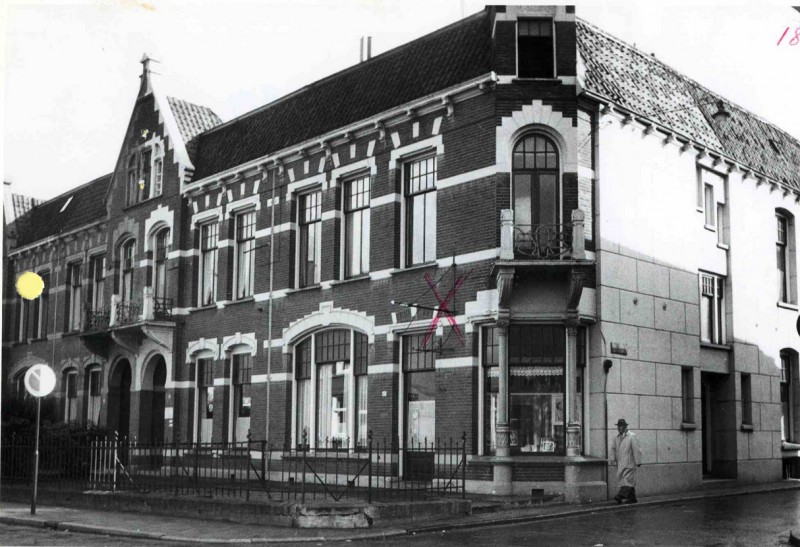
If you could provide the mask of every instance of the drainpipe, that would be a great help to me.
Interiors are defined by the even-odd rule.
[[[271,349],[272,337],[273,305],[274,245],[275,211],[277,204],[275,194],[275,181],[277,174],[273,172],[271,191],[272,204],[271,209],[270,242],[269,294],[268,301],[268,336],[267,359],[267,383],[266,406],[266,424],[265,439],[268,447],[270,428],[270,403],[271,381],[271,360],[272,353]],[[266,454],[262,454],[262,458],[266,458]]]
[[[608,409],[607,388],[608,374],[613,365],[613,361],[610,358],[603,361],[603,367],[605,375],[604,382],[604,434],[605,456],[606,461],[605,470],[605,477],[607,496],[607,500],[610,500],[609,471],[609,467],[608,460],[609,456],[608,435]]]

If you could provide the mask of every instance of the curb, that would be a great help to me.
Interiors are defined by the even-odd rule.
[[[332,537],[319,536],[311,537],[281,537],[234,538],[224,539],[187,537],[92,525],[67,521],[62,522],[33,517],[0,516],[0,524],[6,524],[118,537],[167,541],[179,543],[228,544],[339,542],[387,539],[395,537],[455,530],[553,520],[581,516],[596,513],[605,513],[630,510],[636,507],[651,507],[709,499],[794,490],[800,490],[800,484],[783,487],[749,491],[709,493],[661,500],[643,501],[635,505],[602,505],[547,514],[530,515],[448,524],[429,525],[405,529],[394,529]],[[789,544],[800,547],[800,536],[789,530]]]

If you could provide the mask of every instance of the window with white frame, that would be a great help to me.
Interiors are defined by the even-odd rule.
[[[698,165],[697,172],[697,204],[698,210],[704,213],[704,224],[706,228],[723,230],[722,224],[724,220],[719,213],[719,204],[725,205],[726,197],[726,192],[725,188],[726,180],[722,175]],[[717,241],[726,243],[728,241]]]
[[[553,23],[552,19],[520,19],[517,23],[517,33],[518,77],[523,78],[555,78],[554,67],[554,54]]]
[[[170,232],[169,228],[162,228],[155,234],[154,241],[153,285],[153,292],[156,299],[160,300],[156,305],[163,305],[163,300],[167,295],[167,257],[169,236]]]
[[[154,146],[155,155],[154,153],[155,158],[153,162],[153,196],[159,196],[162,194],[163,184],[163,148],[158,144]]]
[[[67,330],[72,331],[79,330],[81,326],[82,305],[83,301],[82,297],[81,262],[76,262],[68,265],[67,277],[68,291],[68,296],[67,301],[68,311],[67,316],[68,320],[67,325]]]
[[[87,390],[88,395],[87,408],[87,424],[97,426],[99,423],[102,395],[102,372],[101,368],[92,368],[88,371],[87,378]]]
[[[77,370],[70,369],[64,372],[63,378],[64,400],[64,423],[70,423],[76,421],[78,409],[78,392],[77,388],[78,374]]]
[[[299,203],[299,274],[299,287],[305,287],[320,283],[321,277],[321,231],[322,227],[321,216],[321,191],[314,191],[300,196]]]
[[[237,299],[242,299],[253,295],[254,277],[255,241],[256,219],[256,211],[248,211],[237,214],[235,219],[236,254],[235,270],[236,274],[235,293]]]
[[[215,390],[214,383],[213,358],[199,358],[196,363],[197,407],[197,422],[196,420],[197,433],[196,438],[198,442],[207,443],[212,441]]]
[[[120,251],[120,301],[122,305],[127,305],[132,304],[134,292],[135,249],[135,240],[129,239],[122,244]]]
[[[104,305],[105,281],[105,267],[106,258],[104,254],[91,257],[90,262],[90,288],[91,294],[89,299],[93,312],[102,312]]]
[[[701,340],[708,343],[725,344],[725,313],[723,288],[725,279],[714,274],[700,273],[700,287],[701,299],[700,304],[701,326]]]
[[[147,145],[136,150],[129,155],[127,165],[127,188],[126,205],[131,206],[153,197],[161,195],[163,190],[163,147],[159,144]]]
[[[297,345],[295,375],[297,392],[296,442],[301,445],[304,441],[317,448],[359,448],[367,445],[368,357],[368,340],[366,335],[350,329],[336,329],[317,333]]]
[[[688,424],[694,424],[695,420],[694,413],[694,371],[692,367],[683,367],[681,370],[681,391],[682,413],[682,422]]]
[[[797,304],[796,275],[796,260],[794,216],[782,209],[776,211],[777,232],[776,237],[776,256],[778,279],[778,288],[779,302]]]
[[[247,440],[247,435],[249,428],[252,405],[251,379],[252,373],[252,356],[248,353],[242,353],[232,355],[233,413],[233,427],[234,431],[233,438],[234,442],[243,442]]]
[[[705,184],[704,187],[705,219],[705,225],[711,228],[716,227],[715,215],[716,209],[714,194],[714,187],[710,184]]]
[[[780,354],[780,363],[781,367],[780,376],[781,431],[781,439],[785,442],[797,442],[796,432],[799,430],[795,426],[795,422],[798,418],[797,414],[800,403],[797,399],[797,395],[800,390],[800,386],[797,385],[798,379],[794,377],[794,373],[797,369],[797,357],[796,353],[784,349]]]
[[[436,261],[437,191],[436,193],[437,163],[435,155],[404,162],[405,216],[405,265],[410,266]]]
[[[368,175],[344,182],[344,191],[345,236],[344,251],[345,279],[368,273],[369,269],[370,239],[370,182],[372,178]]]
[[[35,303],[35,310],[34,329],[36,338],[44,339],[48,333],[49,294],[50,282],[50,272],[40,272],[43,283],[43,289],[41,294]]]
[[[215,222],[200,225],[200,256],[199,305],[204,306],[212,304],[216,301],[217,269],[217,261],[219,230],[219,224]]]

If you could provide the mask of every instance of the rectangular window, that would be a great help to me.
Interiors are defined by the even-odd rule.
[[[101,405],[101,369],[94,369],[89,372],[89,398],[87,408],[87,421],[89,425],[98,425]]]
[[[425,334],[403,336],[402,351],[402,363],[405,376],[406,432],[406,446],[415,447],[422,444],[436,442],[436,390],[435,355],[429,342],[427,349],[424,345]]]
[[[217,249],[219,233],[219,224],[215,222],[213,223],[205,224],[200,227],[200,242],[201,246],[200,269],[200,306],[212,305],[216,300],[217,264]]]
[[[310,433],[312,403],[311,398],[311,353],[312,339],[310,338],[298,345],[296,353],[295,375],[297,384],[296,444],[300,447],[307,445],[310,441]]]
[[[405,265],[410,266],[434,261],[436,257],[436,229],[437,221],[436,188],[437,166],[436,157],[432,156],[407,162],[404,166],[404,170],[406,205],[405,225],[406,248]]]
[[[151,173],[151,158],[152,154],[150,149],[146,149],[141,153],[139,188],[139,202],[144,201],[150,197]]]
[[[721,203],[717,203],[716,211],[717,223],[717,231],[718,245],[724,246],[727,245],[727,232],[725,216],[725,205]]]
[[[742,425],[752,425],[753,423],[752,416],[753,407],[752,400],[752,394],[751,375],[742,372],[741,377],[742,403]]]
[[[234,410],[234,415],[239,418],[247,418],[251,416],[252,401],[251,386],[252,364],[252,356],[248,354],[236,354],[233,356]]]
[[[782,353],[780,357],[781,361],[780,392],[781,416],[781,437],[783,441],[790,442],[794,440],[793,429],[793,414],[796,409],[794,405],[792,390],[792,367],[793,359],[791,355]]]
[[[364,274],[369,272],[370,234],[370,176],[366,176],[346,182],[344,200],[345,226],[345,277],[348,278]]]
[[[163,307],[163,300],[167,294],[167,254],[169,231],[168,229],[162,229],[156,234],[155,241],[154,264],[153,280],[154,288],[154,297],[162,301],[156,303],[156,307]]]
[[[214,388],[213,361],[210,359],[198,359],[198,378],[199,400],[199,405],[200,419],[209,420],[213,419],[214,407]]]
[[[716,227],[715,217],[716,205],[714,198],[714,187],[709,184],[705,184],[704,190],[705,208],[705,225],[708,227]]]
[[[157,158],[154,163],[154,196],[159,196],[162,194],[163,178],[163,158]]]
[[[681,386],[682,408],[682,422],[688,424],[694,424],[694,370],[690,367],[683,367],[681,370]]]
[[[366,447],[368,443],[368,342],[367,336],[354,331],[354,347],[353,356],[356,396],[356,430],[355,435],[357,447]]]
[[[68,266],[68,284],[69,288],[68,301],[68,331],[72,331],[79,330],[81,325],[82,304],[81,267],[81,263],[73,263]]]
[[[26,341],[27,337],[27,325],[29,308],[28,305],[28,301],[19,296],[17,299],[17,307],[16,305],[17,313],[17,326],[16,324],[17,341],[22,342]]]
[[[776,250],[777,260],[779,300],[782,302],[788,302],[790,293],[789,288],[789,270],[787,258],[788,258],[788,236],[788,222],[785,216],[778,214],[776,215],[777,225]]]
[[[255,210],[236,215],[236,263],[235,267],[236,275],[236,298],[240,299],[252,296],[253,292],[254,274],[255,241],[256,215]]]
[[[554,78],[553,23],[551,19],[519,19],[518,24],[518,39],[517,43],[518,65],[518,77],[523,78]]]
[[[496,449],[496,429],[499,383],[499,346],[498,335],[499,329],[495,327],[484,327],[481,334],[482,338],[481,358],[483,367],[484,381],[484,445],[486,454],[493,454]]]
[[[133,290],[135,259],[135,242],[131,240],[125,243],[122,248],[121,279],[120,288],[121,286],[121,303],[124,305],[132,304],[134,288]]]
[[[137,162],[137,158],[135,154],[133,154],[129,157],[128,164],[128,177],[127,200],[127,205],[130,206],[138,203],[139,191]]]
[[[299,286],[304,287],[320,283],[321,267],[321,192],[318,191],[300,196],[299,220],[300,228],[299,257]]]
[[[701,341],[717,344],[725,344],[725,332],[724,325],[725,317],[723,293],[723,288],[724,278],[715,275],[702,273],[700,274],[701,304]]]
[[[96,312],[102,311],[104,307],[105,261],[105,255],[99,255],[91,258],[90,268],[91,296],[91,302],[92,310]]]
[[[34,324],[37,338],[46,338],[48,331],[49,298],[50,278],[50,272],[41,273],[41,277],[44,285],[42,293],[36,303],[37,310],[36,314],[37,318]]]
[[[74,422],[77,418],[78,399],[77,386],[77,382],[78,376],[77,371],[73,371],[67,372],[64,378],[65,382],[65,406],[64,421],[67,423]]]

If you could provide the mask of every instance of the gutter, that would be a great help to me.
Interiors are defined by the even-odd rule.
[[[106,218],[75,229],[68,232],[49,237],[43,240],[39,240],[35,242],[8,252],[8,257],[10,258],[15,256],[48,244],[55,243],[72,235],[97,227],[106,222]]]

